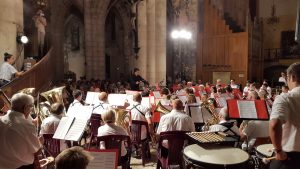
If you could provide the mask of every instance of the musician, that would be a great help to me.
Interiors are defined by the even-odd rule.
[[[195,127],[191,117],[187,115],[183,112],[183,108],[184,108],[182,101],[178,99],[176,99],[172,101],[173,109],[171,112],[161,117],[157,131],[157,133],[158,137],[161,132],[172,131],[195,131]],[[163,141],[161,151],[161,156],[163,157],[167,157],[168,155],[168,145],[167,141]]]
[[[284,95],[279,95],[274,101],[270,118],[270,123],[269,130],[271,139],[276,153],[276,159],[271,162],[270,169],[277,169],[290,168],[294,169],[299,168],[300,164],[300,131],[300,116],[299,112],[300,108],[300,62],[290,65],[287,71],[287,83],[291,91]]]
[[[105,125],[99,127],[98,130],[98,136],[115,135],[128,135],[128,134],[122,127],[115,125],[115,119],[116,121],[115,113],[116,113],[113,109],[109,109],[109,110],[104,111],[101,116],[103,121],[104,121]],[[125,148],[124,144],[122,144],[121,151],[121,155],[124,159],[126,156],[127,152]],[[100,142],[100,149],[105,149],[105,145],[104,142]]]
[[[98,97],[99,99],[99,104],[95,105],[93,109],[93,113],[97,114],[101,114],[102,112],[111,108],[112,108],[110,104],[108,102],[108,94],[105,92],[101,92]]]
[[[38,152],[41,147],[37,134],[35,126],[29,121],[26,119],[30,116],[30,112],[33,110],[34,104],[34,100],[32,96],[23,93],[19,93],[13,95],[11,99],[11,111],[4,116],[0,117],[0,151],[1,149],[0,158],[0,168],[10,169],[13,168],[34,168],[33,161],[34,163],[34,154]]]
[[[202,96],[203,94],[207,94],[206,89],[205,91],[205,86],[201,84],[200,86],[199,84],[199,95]]]
[[[143,105],[141,105],[142,97],[140,93],[136,92],[133,96],[133,104],[127,107],[126,109],[130,111],[130,115],[132,120],[136,120],[145,121],[148,123],[149,127],[150,133],[153,133],[153,128],[152,123],[151,112],[149,108]],[[142,126],[141,131],[141,139],[143,140],[147,138],[147,131],[145,126]]]
[[[56,169],[86,169],[86,168],[88,164],[93,158],[90,154],[90,153],[86,151],[81,147],[76,146],[71,148],[70,148],[63,151],[55,158],[55,163]]]
[[[147,83],[146,80],[143,79],[140,75],[140,70],[138,68],[134,68],[134,73],[131,78],[130,81],[131,90],[137,91],[141,90],[139,89],[139,85],[141,82],[146,83]]]
[[[219,131],[223,132],[232,136],[236,136],[238,137],[240,135],[238,127],[234,124],[234,122],[229,121],[229,118],[228,111],[227,107],[224,107],[220,110],[219,115],[219,123],[211,126],[209,127],[209,131],[214,132],[219,132]]]
[[[81,90],[76,90],[74,91],[73,92],[73,96],[74,100],[70,105],[67,112],[67,116],[72,116],[73,113],[75,109],[84,105],[81,103],[82,99],[82,94]]]
[[[243,90],[243,96],[246,97],[247,97],[248,93],[250,89],[250,83],[252,83],[248,80]]]
[[[235,82],[235,79],[231,79],[230,82],[230,87],[233,89],[239,89],[239,84],[238,86]]]
[[[184,93],[184,89],[182,84],[178,84],[177,87],[177,89],[175,93],[178,95],[183,95]]]
[[[282,87],[282,91],[281,95],[282,95],[289,92],[289,87],[284,85]]]
[[[51,107],[50,112],[51,112],[50,116],[43,120],[41,126],[40,134],[54,134],[57,128],[62,117],[64,111],[64,107],[63,104],[59,103],[54,103]]]
[[[281,77],[279,77],[278,82],[281,82],[285,84],[283,85],[287,85],[287,77],[284,72],[281,72]]]
[[[23,73],[23,71],[20,72],[16,70],[16,68],[12,66],[15,62],[15,57],[12,55],[8,53],[4,53],[4,62],[1,66],[0,71],[0,87],[10,82],[14,76],[21,76]]]
[[[169,106],[171,104],[170,100],[171,94],[170,96],[170,92],[168,88],[163,88],[161,91],[162,98],[161,103],[161,104],[165,106]]]

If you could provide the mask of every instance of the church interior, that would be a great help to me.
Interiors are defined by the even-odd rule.
[[[286,136],[283,131],[272,126],[286,123],[277,119],[278,100],[291,101],[286,96],[294,92],[300,96],[300,75],[297,68],[289,68],[300,64],[300,0],[294,0],[51,0],[0,0],[0,57],[0,103],[0,149],[5,148],[0,154],[0,169],[17,168],[79,168],[189,168],[210,169],[233,168],[254,169],[275,168],[275,162],[282,160],[281,150],[291,159],[289,152],[296,152],[296,158],[300,157],[300,144],[296,142],[293,150],[286,149],[285,143],[279,144]],[[26,140],[28,131],[22,133],[15,131],[24,124],[34,126],[34,131],[23,146],[28,150],[8,148],[18,143],[13,140]],[[11,117],[16,111],[24,115],[26,122],[14,121]],[[300,122],[300,115],[290,116],[286,118],[295,118],[294,122]],[[32,102],[32,107],[27,115],[28,100]],[[295,133],[294,139],[299,141],[300,135]],[[300,99],[291,103],[300,105]],[[71,158],[71,152],[80,154]],[[293,128],[300,131],[299,124]],[[290,165],[300,165],[298,161]],[[225,120],[227,125],[220,125]],[[35,149],[31,154],[28,149]],[[287,108],[290,112],[296,109]],[[278,141],[275,136],[281,136]]]

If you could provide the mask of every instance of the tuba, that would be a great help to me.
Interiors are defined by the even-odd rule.
[[[208,131],[209,130],[209,126],[216,124],[220,123],[219,122],[219,118],[218,115],[215,111],[214,101],[209,99],[210,100],[206,100],[208,101],[202,103],[201,106],[202,108],[206,108],[208,110],[212,117],[211,118],[211,119],[206,120],[204,125],[203,128],[204,131]]]
[[[115,113],[116,117],[116,123],[115,121],[116,125],[117,125],[121,127],[127,131],[128,129],[128,123],[126,123],[126,119],[128,119],[128,122],[130,117],[128,112],[124,109],[115,109],[116,115]]]
[[[171,112],[172,111],[168,109],[160,103],[162,102],[160,101],[159,101],[156,106],[154,112],[159,112],[163,114],[166,114]]]

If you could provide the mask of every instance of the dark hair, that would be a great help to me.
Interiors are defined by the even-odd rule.
[[[168,88],[164,88],[161,90],[161,94],[168,95],[169,93],[169,89]]]
[[[226,86],[225,89],[226,91],[231,93],[233,90],[230,85]]]
[[[138,68],[134,68],[134,73],[138,71],[140,70]]]
[[[300,83],[300,62],[295,62],[297,63],[294,63],[289,66],[287,70],[287,74],[291,76],[295,79],[297,83]]]
[[[4,53],[4,60],[5,62],[13,56],[13,55],[8,53]]]
[[[76,98],[77,98],[82,95],[82,92],[79,90],[75,90],[73,93],[73,97]]]

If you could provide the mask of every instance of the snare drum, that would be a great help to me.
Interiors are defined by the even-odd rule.
[[[256,147],[256,153],[259,158],[267,158],[272,156],[273,154],[273,148],[274,148],[272,144],[263,144]]]
[[[242,169],[247,167],[247,165],[249,158],[249,154],[244,151],[240,149],[236,148],[220,146],[221,145],[206,145],[200,146],[196,144],[186,146],[183,151],[183,156],[186,166],[186,168],[193,166],[193,168],[197,168],[197,167],[201,168],[214,169],[225,169],[223,168],[230,169]]]

